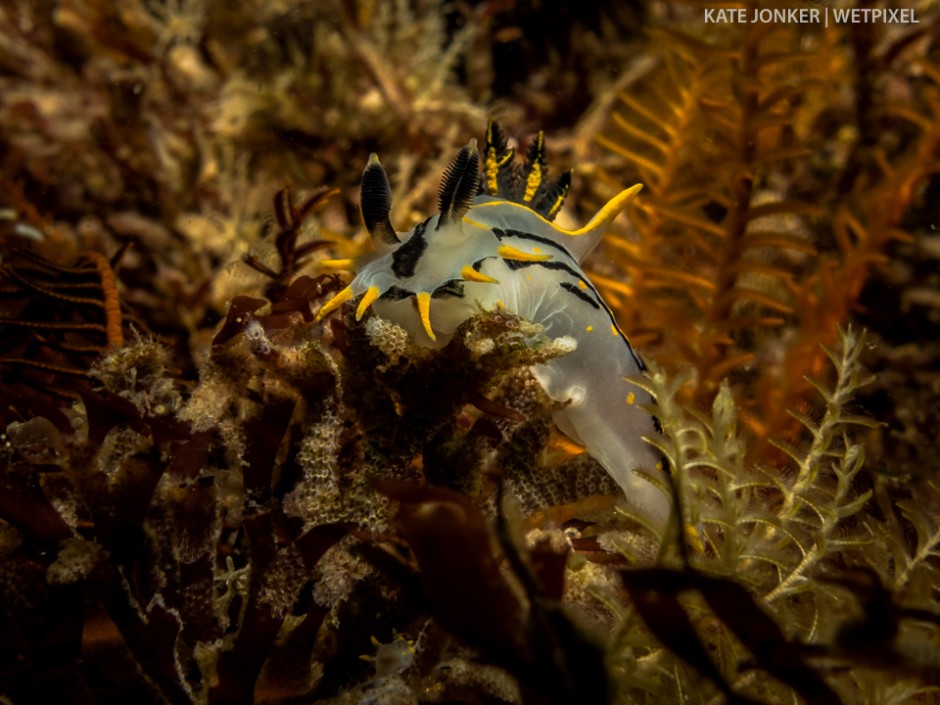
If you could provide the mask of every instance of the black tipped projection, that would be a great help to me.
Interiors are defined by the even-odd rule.
[[[375,241],[388,245],[398,244],[399,240],[391,224],[389,217],[391,209],[391,190],[387,176],[376,155],[372,154],[362,175],[360,195],[360,207],[362,219],[367,230]]]
[[[480,166],[475,138],[463,147],[445,171],[442,181],[439,194],[440,216],[438,227],[447,222],[459,222],[471,207],[473,199],[478,194],[480,183]]]

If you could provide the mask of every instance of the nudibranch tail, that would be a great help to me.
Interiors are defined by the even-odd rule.
[[[363,222],[378,250],[386,249],[399,243],[399,239],[390,221],[389,217],[391,210],[391,188],[385,171],[379,161],[377,154],[372,153],[362,176],[360,191],[360,209]]]
[[[642,184],[637,184],[622,191],[605,204],[583,227],[574,230],[558,229],[572,239],[565,244],[569,252],[580,262],[591,252],[602,237],[610,223],[625,209],[627,205],[642,189]]]
[[[565,230],[564,232],[571,236],[578,236],[591,234],[598,230],[603,231],[626,206],[631,199],[642,190],[642,184],[637,184],[622,191],[605,204],[583,227],[576,230]]]

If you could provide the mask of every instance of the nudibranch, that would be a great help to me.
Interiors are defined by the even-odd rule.
[[[362,176],[360,204],[362,219],[376,251],[355,260],[329,260],[326,264],[357,270],[350,284],[319,309],[317,321],[350,300],[359,299],[355,314],[357,321],[369,310],[405,328],[417,343],[431,347],[444,346],[461,323],[482,310],[503,309],[542,325],[547,337],[568,339],[572,352],[530,369],[551,399],[567,404],[553,418],[560,431],[583,445],[623,489],[628,501],[651,522],[661,525],[668,519],[670,503],[665,494],[639,470],[654,478],[661,473],[660,455],[641,437],[655,435],[656,421],[642,406],[652,404],[648,393],[624,379],[644,371],[644,365],[580,264],[598,242],[609,225],[641,187],[626,188],[606,204],[583,227],[569,231],[553,223],[571,184],[571,171],[550,179],[547,173],[544,137],[539,133],[521,166],[515,165],[513,149],[495,122],[487,127],[482,169],[475,139],[463,148],[445,171],[439,191],[440,212],[425,219],[408,232],[397,233],[390,222],[391,188],[377,156],[372,154]]]

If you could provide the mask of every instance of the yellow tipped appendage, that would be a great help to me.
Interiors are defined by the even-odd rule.
[[[497,252],[500,257],[504,259],[511,260],[533,262],[543,261],[551,259],[551,255],[545,255],[528,253],[511,246],[503,244],[498,247]]]
[[[366,291],[357,308],[355,317],[358,322],[361,319],[368,309],[381,294],[377,286],[372,286]]]
[[[354,271],[355,267],[353,258],[341,258],[339,259],[327,259],[319,260],[318,263],[320,266],[347,271]]]
[[[351,287],[347,286],[322,306],[316,316],[315,321],[319,322],[327,315],[338,308],[344,303],[354,297],[354,293]]]
[[[499,283],[498,280],[481,273],[469,265],[465,265],[461,270],[460,275],[464,280],[485,283]]]
[[[569,236],[579,236],[593,233],[609,224],[626,206],[629,202],[642,188],[642,184],[638,184],[621,192],[615,196],[596,213],[587,224],[580,228],[572,230],[559,227],[539,214],[534,212],[535,217],[559,232]],[[474,209],[478,211],[492,207],[513,207],[527,210],[532,213],[528,205],[505,200],[492,201],[474,205]],[[476,227],[487,227],[466,217],[464,221]]]
[[[577,236],[586,234],[595,231],[599,228],[608,224],[625,208],[627,204],[642,188],[642,184],[637,184],[630,188],[624,190],[610,200],[595,214],[587,224],[580,228],[575,230],[563,230],[568,236]]]
[[[419,315],[423,326],[427,334],[432,341],[436,341],[436,336],[432,329],[430,321],[430,303],[431,295],[427,292],[421,292],[416,294]]]

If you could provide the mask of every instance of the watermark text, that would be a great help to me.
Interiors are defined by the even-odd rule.
[[[797,24],[820,24],[828,27],[830,23],[843,24],[879,23],[888,24],[919,24],[920,20],[917,16],[914,8],[840,8],[824,6],[826,7],[782,8],[709,8],[704,10],[704,22],[709,23],[742,24],[765,24],[774,23]]]

